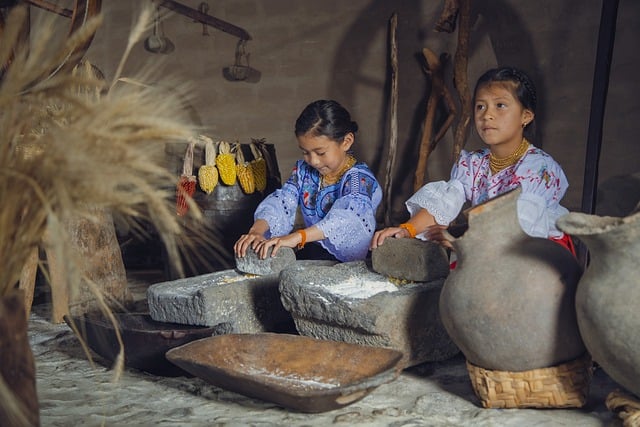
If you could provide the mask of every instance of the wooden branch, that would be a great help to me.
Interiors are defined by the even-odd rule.
[[[449,54],[443,53],[439,58],[430,50],[424,47],[423,54],[427,64],[427,69],[424,71],[432,77],[432,86],[427,105],[425,120],[423,128],[423,133],[419,153],[418,163],[416,169],[414,181],[414,193],[424,184],[429,156],[435,150],[437,143],[441,140],[448,130],[457,114],[457,110],[451,94],[446,86],[444,82],[444,64],[449,60]],[[433,132],[433,124],[437,107],[442,98],[445,103],[445,107],[448,112],[446,120],[432,139]]]
[[[158,5],[166,8],[193,19],[201,23],[205,24],[222,31],[235,36],[243,40],[251,40],[252,38],[247,31],[232,24],[191,8],[173,0],[159,0]]]
[[[398,67],[397,44],[397,13],[394,13],[391,18],[390,37],[390,41],[391,82],[391,103],[390,126],[390,134],[389,153],[387,161],[384,192],[383,192],[385,201],[383,205],[384,207],[384,218],[385,226],[391,225],[392,197],[392,173],[395,162],[397,147],[397,114],[398,92]]]
[[[454,85],[458,93],[462,110],[454,133],[453,160],[457,161],[460,153],[466,142],[468,130],[471,118],[471,94],[469,89],[467,72],[470,31],[470,7],[471,0],[460,0],[459,26],[458,33],[458,43],[454,58]]]
[[[422,52],[426,62],[426,67],[425,72],[431,76],[431,90],[428,98],[423,128],[423,132],[418,155],[418,160],[414,177],[413,190],[415,193],[423,184],[429,155],[433,148],[432,143],[433,125],[438,102],[440,98],[444,84],[442,65],[439,58],[434,52],[427,48],[423,48]]]
[[[447,118],[434,138],[434,144],[441,140],[444,136],[447,131],[452,124],[457,114],[457,108],[452,95],[446,85],[443,88],[443,99],[445,103],[445,106],[449,112]]]
[[[459,0],[445,0],[444,10],[435,25],[435,29],[437,32],[441,32],[454,33],[456,26],[456,22],[459,11]]]

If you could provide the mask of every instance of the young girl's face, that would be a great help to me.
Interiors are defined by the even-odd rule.
[[[479,87],[476,93],[474,109],[475,126],[479,135],[484,142],[490,146],[491,150],[499,153],[506,151],[503,155],[507,155],[522,142],[524,125],[530,123],[534,117],[533,112],[524,108],[520,101],[515,96],[510,83],[499,83],[495,82]]]
[[[299,146],[302,151],[304,161],[320,172],[320,174],[329,176],[340,172],[347,160],[347,153],[354,140],[354,135],[348,132],[341,143],[325,136],[321,136],[306,134],[298,137]]]

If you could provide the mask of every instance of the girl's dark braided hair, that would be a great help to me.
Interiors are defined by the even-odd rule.
[[[514,94],[524,107],[535,114],[537,103],[536,87],[531,78],[523,71],[514,67],[505,66],[503,67],[491,69],[484,73],[477,81],[474,91],[474,103],[476,94],[479,88],[491,83],[498,82],[509,82],[513,84]],[[525,127],[525,131],[530,133],[531,138],[535,132],[535,124],[533,121]]]
[[[344,107],[334,100],[318,100],[307,105],[298,118],[295,124],[295,135],[300,136],[309,133],[315,136],[325,136],[335,141],[341,142],[344,138],[346,134],[350,132],[354,134],[358,131],[358,126],[356,122],[351,120],[350,114]]]

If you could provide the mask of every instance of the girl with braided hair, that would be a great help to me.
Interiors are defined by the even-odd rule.
[[[330,259],[344,262],[365,259],[368,254],[369,245],[376,227],[375,212],[382,199],[382,191],[373,173],[365,163],[357,161],[350,153],[358,127],[344,107],[334,100],[318,100],[307,105],[298,118],[295,125],[295,134],[303,158],[297,161],[289,178],[285,184],[262,201],[254,213],[254,223],[247,233],[241,236],[234,246],[235,255],[242,258],[251,247],[264,260],[268,255],[275,256],[280,247],[297,248],[296,258],[301,259]],[[298,207],[304,222],[304,228],[293,230]]]
[[[556,228],[555,220],[569,211],[559,204],[568,187],[567,179],[560,165],[547,153],[531,144],[527,138],[533,136],[536,105],[536,87],[527,74],[513,67],[502,67],[487,71],[478,79],[474,92],[473,106],[475,127],[481,139],[488,147],[472,152],[463,150],[452,170],[450,180],[427,183],[405,202],[411,217],[407,222],[396,227],[389,227],[375,232],[370,248],[380,246],[387,237],[415,237],[439,242],[448,247],[452,246],[444,238],[442,231],[457,217],[465,202],[470,202],[473,207],[519,186],[522,190],[517,206],[518,219],[524,232],[533,237],[549,238],[563,245],[575,255],[575,251],[571,238]]]

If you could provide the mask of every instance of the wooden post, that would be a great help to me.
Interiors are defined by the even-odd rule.
[[[602,3],[602,8],[592,92],[586,152],[581,211],[588,214],[594,214],[595,210],[598,180],[599,162],[602,140],[602,131],[609,83],[610,67],[612,59],[616,28],[618,0],[607,0]],[[577,241],[576,245],[578,260],[585,269],[588,263],[588,251],[586,247],[581,241]]]
[[[67,314],[80,314],[101,309],[100,300],[87,281],[91,281],[106,298],[114,304],[126,304],[131,298],[127,285],[126,273],[122,256],[115,232],[115,228],[110,213],[102,210],[95,212],[95,221],[84,218],[76,218],[69,222],[66,226],[75,250],[74,259],[82,261],[81,272],[85,278],[77,289],[69,286],[68,279],[70,265],[69,260],[59,259],[60,255],[53,252],[49,243],[52,235],[45,236],[45,249],[49,266],[50,280],[52,296],[52,323],[63,323],[63,316]]]
[[[392,71],[391,82],[391,107],[390,130],[390,136],[389,155],[387,163],[384,192],[384,222],[386,226],[391,225],[391,220],[390,216],[392,207],[392,175],[397,149],[397,113],[398,91],[398,69],[397,46],[397,38],[396,34],[397,24],[397,13],[393,13],[391,20],[390,35],[391,59],[390,57]]]
[[[471,20],[471,0],[460,0],[459,20],[458,31],[458,43],[454,58],[454,84],[460,97],[461,111],[460,117],[455,127],[453,153],[453,161],[456,162],[462,149],[466,142],[468,132],[468,128],[471,120],[471,100],[472,96],[469,88],[467,71],[468,65],[468,57]]]
[[[14,290],[5,295],[0,297],[0,376],[2,395],[2,402],[0,402],[0,424],[13,426],[22,425],[36,426],[40,425],[39,414],[39,406],[36,385],[35,364],[27,332],[28,325],[24,311],[24,302],[25,298],[22,290]]]

